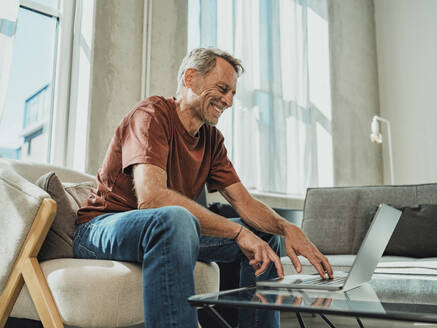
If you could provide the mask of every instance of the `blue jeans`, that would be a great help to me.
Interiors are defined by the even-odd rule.
[[[201,235],[199,221],[183,207],[169,206],[155,209],[135,210],[126,212],[105,214],[97,217],[88,222],[77,226],[74,238],[74,253],[77,258],[103,259],[136,262],[142,265],[144,313],[146,327],[197,327],[197,310],[188,304],[187,298],[195,294],[193,271],[197,260],[207,262],[226,262],[241,261],[240,277],[240,286],[254,285],[256,278],[252,268],[238,246],[232,239],[212,237]],[[278,311],[241,310],[239,316],[240,327],[279,327],[279,315]],[[256,231],[246,225],[240,218],[232,219],[243,225],[268,242],[274,251],[279,252],[279,237]],[[266,279],[278,276],[272,263],[266,272],[256,279]]]

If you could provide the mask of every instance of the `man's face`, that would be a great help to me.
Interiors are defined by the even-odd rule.
[[[230,63],[218,56],[216,60],[216,65],[207,75],[203,76],[195,72],[191,81],[191,87],[188,91],[191,106],[194,108],[199,119],[205,123],[213,126],[217,124],[219,118],[225,109],[232,106],[233,100],[236,90],[237,73]]]

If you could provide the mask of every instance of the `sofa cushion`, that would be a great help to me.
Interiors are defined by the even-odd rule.
[[[32,183],[35,183],[38,178],[47,173],[53,170],[62,182],[72,182],[95,181],[96,177],[91,175],[74,170],[69,169],[49,164],[38,163],[29,161],[17,160],[2,158],[0,158],[0,167],[8,168]]]
[[[144,322],[142,291],[142,281],[141,266],[134,263],[104,260],[70,259],[58,259],[42,262],[41,266],[63,321],[65,325],[81,327],[126,327]],[[195,267],[194,274],[196,293],[208,293],[218,291],[218,266],[214,263],[197,262]],[[25,286],[21,292],[13,309],[11,317],[39,320],[35,307]]]
[[[379,262],[375,271],[375,272],[394,273],[400,273],[404,274],[411,273],[418,273],[419,270],[423,274],[432,274],[437,277],[437,259],[436,257],[424,259],[418,259],[410,257],[398,256],[383,256]],[[334,271],[344,271],[349,272],[357,255],[343,254],[341,255],[328,255],[326,256]],[[302,256],[298,256],[302,266],[302,274],[313,274],[318,273],[307,259]],[[287,275],[295,274],[297,273],[290,259],[284,256],[280,258],[284,268],[284,273]]]
[[[356,254],[370,225],[374,209],[382,202],[396,207],[415,206],[426,203],[431,204],[437,204],[437,184],[429,184],[425,185],[381,186],[318,188],[308,188],[305,200],[303,222],[303,230],[323,254]]]
[[[437,205],[433,204],[424,204],[413,207],[407,207],[399,208],[402,210],[402,214],[384,253],[385,255],[406,256],[418,258],[433,257],[437,256],[437,238],[434,237],[437,230]]]
[[[38,259],[41,261],[58,258],[63,258],[74,257],[73,252],[73,239],[75,227],[75,222],[77,217],[76,213],[84,199],[88,196],[90,189],[94,186],[93,182],[69,183],[63,185],[54,172],[50,172],[37,179],[36,184],[48,193],[56,202],[58,207],[56,217],[38,256]]]
[[[5,284],[25,240],[36,215],[44,199],[49,198],[48,194],[7,167],[3,167],[0,163],[0,220],[1,224],[0,229],[0,293],[2,292]]]

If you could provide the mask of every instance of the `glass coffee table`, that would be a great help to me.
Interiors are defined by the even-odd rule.
[[[215,293],[196,295],[188,299],[190,305],[205,309],[216,321],[221,326],[227,328],[231,327],[213,307],[216,306],[286,311],[295,313],[301,327],[306,327],[301,313],[311,313],[319,315],[331,327],[335,327],[326,315],[338,315],[355,317],[359,327],[364,327],[360,318],[389,319],[428,323],[437,323],[437,276],[387,275],[375,274],[370,282],[346,292],[333,292],[297,289],[249,287]]]

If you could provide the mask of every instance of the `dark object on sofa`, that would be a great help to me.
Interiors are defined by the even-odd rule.
[[[437,230],[437,204],[423,204],[413,207],[401,207],[402,215],[385,251],[383,255],[401,256],[405,256],[418,258],[437,257],[437,240],[435,237]]]

